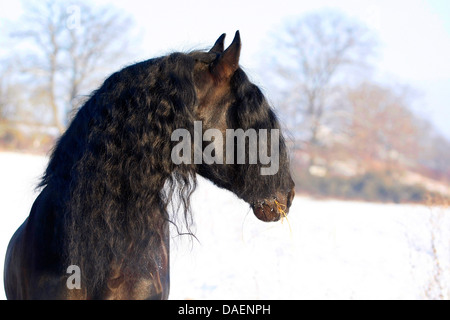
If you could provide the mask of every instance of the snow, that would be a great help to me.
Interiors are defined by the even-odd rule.
[[[427,297],[425,293],[435,270],[430,230],[433,224],[437,229],[435,233],[440,265],[444,271],[441,283],[443,298],[449,298],[449,253],[450,210],[416,205],[379,204],[330,200],[317,200],[304,197],[296,197],[288,217],[290,222],[264,223],[256,219],[247,204],[229,192],[218,188],[208,181],[200,178],[198,187],[192,198],[192,210],[194,214],[194,224],[192,228],[196,237],[173,235],[171,246],[171,288],[170,299],[421,299]],[[3,261],[9,239],[27,216],[36,195],[34,189],[48,161],[46,157],[12,153],[0,153],[0,272],[3,272]],[[1,282],[0,299],[6,298]]]

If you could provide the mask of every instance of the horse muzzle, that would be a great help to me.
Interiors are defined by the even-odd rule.
[[[264,199],[253,202],[251,206],[254,213],[257,218],[262,221],[267,222],[272,222],[280,220],[282,218],[287,216],[295,194],[294,187],[290,191],[285,194],[277,193],[276,196],[271,199]]]

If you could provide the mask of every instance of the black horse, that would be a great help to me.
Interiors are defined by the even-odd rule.
[[[261,169],[267,167],[267,162],[201,163],[197,161],[173,161],[173,150],[180,142],[173,138],[174,130],[182,128],[195,135],[195,123],[201,121],[203,133],[212,128],[224,134],[229,129],[255,130],[260,137],[261,129],[278,130],[279,124],[275,115],[259,88],[251,83],[238,64],[241,46],[239,31],[231,44],[224,52],[224,34],[219,38],[211,50],[172,54],[132,65],[110,76],[80,109],[69,127],[56,144],[40,186],[41,192],[34,203],[29,216],[11,239],[5,259],[4,279],[6,294],[9,299],[167,299],[169,292],[169,224],[168,206],[172,198],[177,199],[186,222],[190,221],[189,198],[195,188],[197,173],[212,181],[218,186],[229,190],[248,203],[257,217],[264,221],[277,221],[287,212],[294,196],[286,148],[283,138],[264,144],[257,140],[259,150],[278,154],[279,163],[275,173],[263,175]],[[231,141],[235,160],[239,155],[238,138]],[[215,149],[216,156],[231,151]],[[250,147],[245,149],[246,159],[250,157]],[[207,147],[207,142],[203,141],[201,148]],[[277,142],[278,149],[271,148]]]

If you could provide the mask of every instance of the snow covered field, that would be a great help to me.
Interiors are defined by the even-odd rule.
[[[174,237],[171,246],[171,299],[425,299],[427,288],[437,297],[448,298],[450,285],[450,209],[410,205],[391,205],[354,202],[316,200],[296,196],[289,217],[289,223],[264,223],[257,220],[246,204],[229,192],[219,189],[202,179],[192,201],[195,225],[193,229],[199,241],[188,236]],[[0,271],[3,275],[3,261],[9,239],[28,214],[35,197],[34,188],[46,165],[48,158],[14,153],[0,153]],[[437,276],[440,286],[432,287],[437,254],[442,272]],[[1,276],[0,298],[4,300],[3,280]],[[431,230],[435,230],[435,246],[433,251]]]

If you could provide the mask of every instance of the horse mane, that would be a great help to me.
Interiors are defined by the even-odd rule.
[[[125,68],[111,75],[80,109],[67,130],[56,145],[39,187],[48,187],[55,195],[54,205],[62,209],[67,238],[67,265],[78,265],[82,271],[82,280],[89,284],[88,291],[92,296],[108,277],[112,263],[131,276],[149,276],[149,257],[142,252],[151,253],[152,246],[160,245],[162,227],[169,219],[167,208],[173,195],[177,195],[186,220],[189,215],[189,198],[196,185],[194,165],[174,165],[170,156],[172,148],[171,133],[177,128],[191,128],[193,124],[192,107],[196,101],[193,73],[195,59],[186,54],[174,53],[167,56],[148,60]]]

